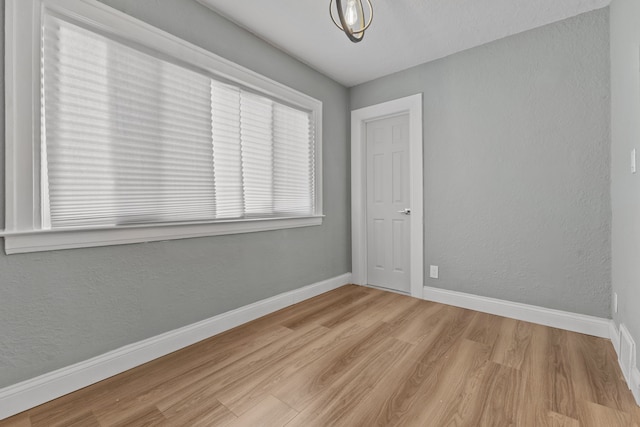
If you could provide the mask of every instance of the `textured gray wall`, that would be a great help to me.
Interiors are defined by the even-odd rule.
[[[299,229],[154,243],[7,256],[0,249],[0,388],[81,361],[127,344],[165,332],[265,298],[350,271],[348,104],[348,91],[344,88],[191,0],[104,0],[110,5],[251,69],[324,101],[324,201],[326,217],[323,226]],[[0,177],[4,177],[4,160],[0,158]],[[0,181],[0,201],[5,184]],[[4,142],[2,138],[0,153],[4,154]],[[4,12],[4,0],[0,0],[1,8]]]
[[[424,96],[425,234],[425,285],[601,317],[610,317],[610,207],[609,42],[608,9],[603,9],[510,37],[351,88],[351,105],[354,109],[421,92]],[[428,264],[440,265],[440,280],[428,279]]]
[[[617,324],[625,324],[633,336],[636,344],[640,346],[640,255],[640,173],[632,175],[630,169],[630,153],[634,147],[640,157],[640,93],[639,66],[640,26],[640,3],[636,0],[614,0],[610,6],[611,46],[611,130],[612,142],[611,191],[613,216],[612,227],[612,281],[613,291],[618,293],[619,312],[613,316]]]

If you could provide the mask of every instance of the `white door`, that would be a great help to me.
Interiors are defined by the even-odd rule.
[[[410,175],[409,152],[409,113],[398,116],[371,121],[366,124],[366,132],[367,206],[366,210],[367,224],[367,280],[370,285],[386,288],[410,294],[410,200],[409,181]]]

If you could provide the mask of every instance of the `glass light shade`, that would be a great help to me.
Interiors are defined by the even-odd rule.
[[[371,24],[373,17],[373,8],[370,0],[365,0],[368,7],[368,20],[365,13],[362,0],[335,0],[336,8],[333,7],[334,0],[330,1],[330,15],[335,25],[346,34],[349,39],[355,43],[359,42],[363,39],[365,31]],[[338,19],[336,19],[334,9],[337,11]]]

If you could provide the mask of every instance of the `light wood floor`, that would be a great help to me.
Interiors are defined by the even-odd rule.
[[[286,426],[539,426],[640,426],[640,412],[621,376],[611,344],[607,340],[424,301],[368,288],[346,286],[227,332],[1,422],[0,426]]]

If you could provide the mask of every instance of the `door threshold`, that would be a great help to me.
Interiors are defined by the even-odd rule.
[[[389,292],[395,293],[406,296],[411,296],[411,293],[407,291],[401,291],[396,289],[388,288],[381,286],[374,285],[368,284],[363,284],[365,285],[360,285],[362,286]]]

